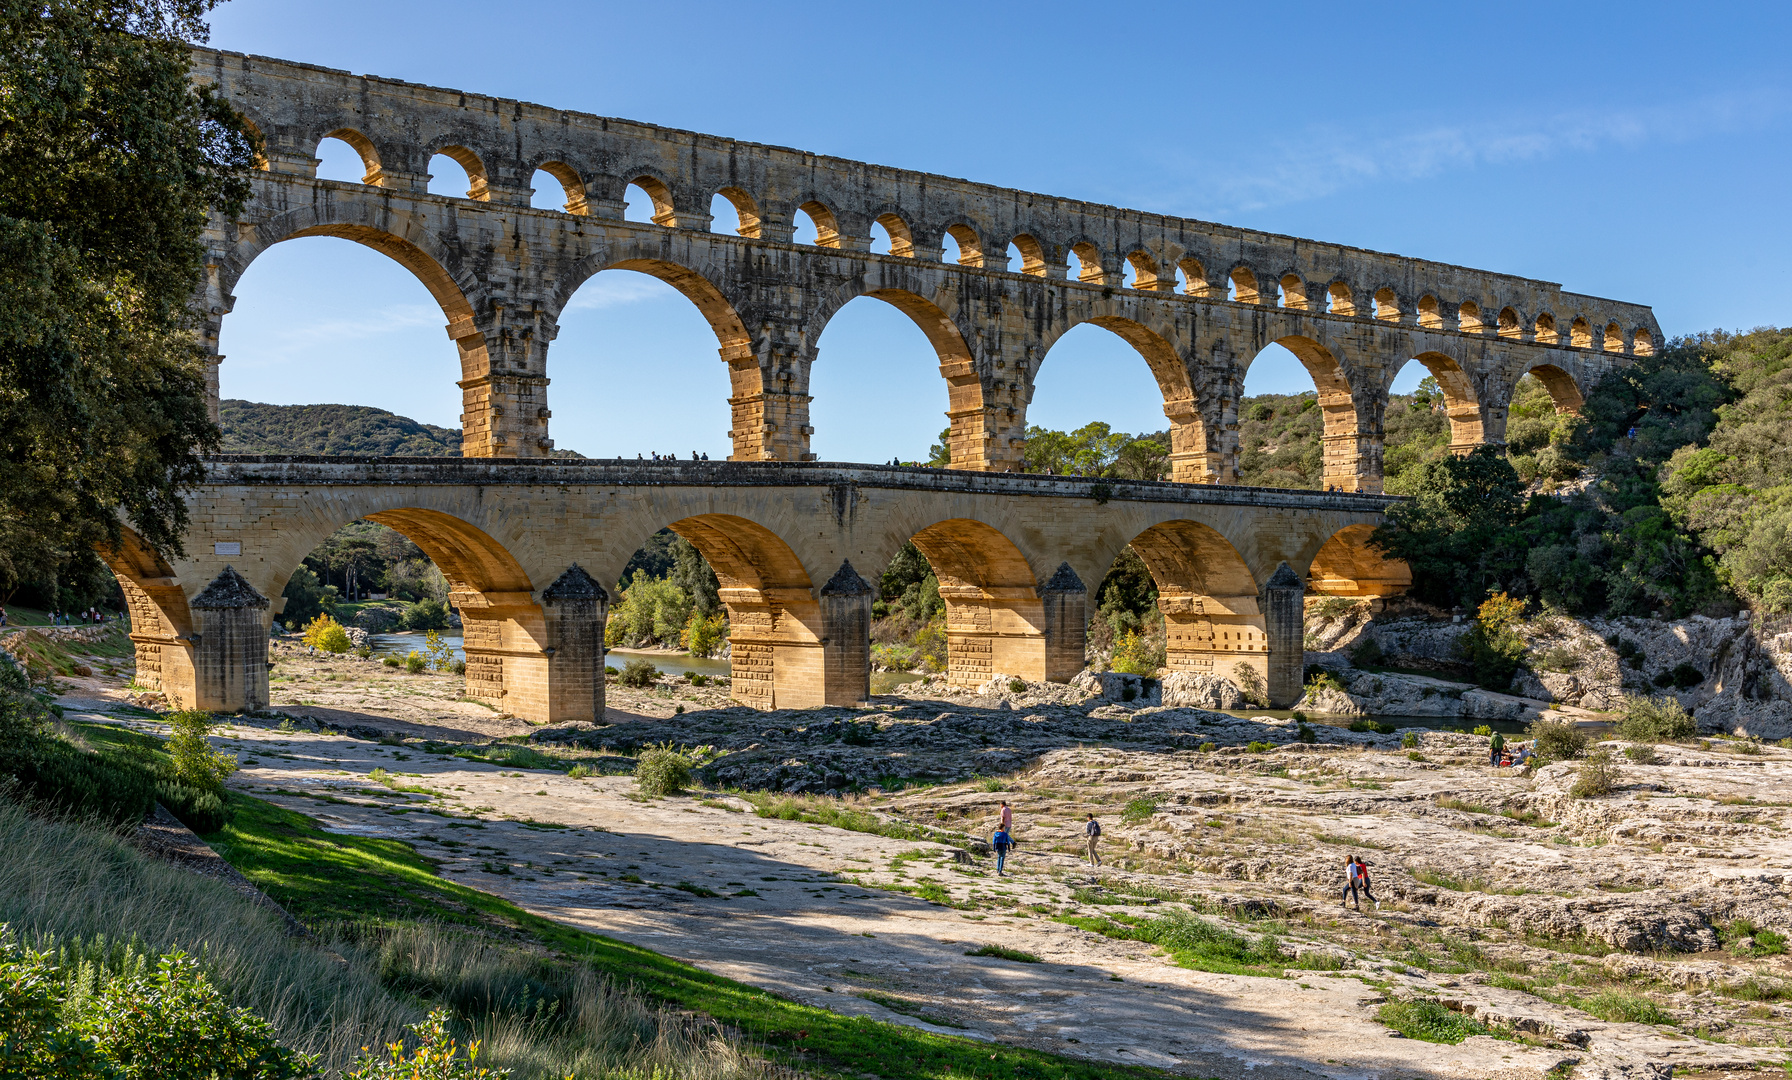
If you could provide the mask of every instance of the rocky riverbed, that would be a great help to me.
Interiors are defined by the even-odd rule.
[[[1441,731],[1380,732],[1160,704],[1200,689],[1091,677],[1073,686],[989,686],[984,694],[915,683],[864,708],[758,712],[726,704],[725,690],[671,680],[640,690],[612,686],[611,724],[534,728],[462,700],[451,676],[406,676],[372,663],[281,653],[271,714],[237,721],[219,744],[247,762],[233,782],[340,829],[409,840],[461,880],[543,912],[835,1010],[1207,1077],[1717,1076],[1779,1065],[1792,1041],[1792,839],[1792,751],[1727,737],[1651,748],[1616,743],[1620,769],[1611,795],[1575,799],[1576,761],[1525,772],[1488,768],[1486,738]],[[1283,959],[1243,971],[1171,951],[1132,929],[1180,911]],[[701,787],[690,795],[644,802],[633,794],[631,753],[667,742],[693,749]],[[1403,1000],[1430,1001],[1491,1031],[1445,1047],[1390,1036],[1381,1010]],[[97,679],[70,686],[69,707],[128,723],[118,690]],[[1342,909],[1336,896],[1348,854],[1370,862],[1378,904]],[[1002,799],[1014,808],[1020,848],[997,878],[987,844]],[[1104,824],[1105,866],[1081,858],[1087,814]],[[1038,957],[1038,964],[964,955],[986,945]]]

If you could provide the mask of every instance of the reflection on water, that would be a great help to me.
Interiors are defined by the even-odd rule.
[[[426,636],[424,632],[405,632],[370,635],[369,642],[376,656],[391,655],[404,656],[413,651],[426,656]],[[454,661],[464,660],[463,637],[458,634],[442,634],[440,640],[452,648]]]
[[[894,692],[896,687],[921,680],[926,676],[909,672],[891,671],[870,673],[870,694],[886,694]]]
[[[643,659],[650,663],[662,673],[675,676],[687,673],[694,673],[723,678],[729,677],[731,669],[729,661],[723,659],[697,658],[685,653],[624,649],[609,649],[606,655],[606,665],[622,670],[630,660]]]

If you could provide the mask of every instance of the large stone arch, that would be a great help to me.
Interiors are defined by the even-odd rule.
[[[1577,379],[1562,367],[1548,363],[1535,363],[1519,376],[1530,374],[1536,376],[1549,392],[1558,413],[1578,415],[1584,407],[1584,392]],[[1516,389],[1516,379],[1512,387]]]
[[[322,236],[346,239],[387,256],[412,273],[436,301],[447,320],[447,332],[457,349],[463,401],[463,455],[492,457],[504,449],[493,440],[488,414],[492,399],[492,354],[481,322],[482,290],[475,275],[463,266],[454,250],[440,241],[420,220],[380,203],[326,193],[313,203],[273,216],[237,233],[237,241],[220,262],[209,288],[206,333],[213,359],[208,382],[210,405],[216,421],[220,397],[218,365],[224,358],[218,349],[222,317],[234,304],[234,288],[255,259],[276,244],[307,237]]]
[[[136,656],[135,681],[146,688],[169,693],[170,700],[179,701],[178,691],[195,686],[194,651],[196,629],[194,615],[175,569],[137,533],[121,524],[118,544],[101,545],[97,552],[119,581],[131,623],[131,636]]]
[[[1251,682],[1237,670],[1241,665],[1258,679],[1268,680],[1271,649],[1256,581],[1240,552],[1212,526],[1186,519],[1174,519],[1154,525],[1131,539],[1130,546],[1145,564],[1158,588],[1158,605],[1166,620],[1167,665],[1170,670],[1220,676],[1244,683]]]
[[[760,709],[860,704],[868,697],[871,586],[847,563],[819,590],[793,548],[771,528],[736,514],[706,513],[671,521],[667,526],[697,548],[715,571],[730,621],[731,697]]]
[[[1473,378],[1456,358],[1435,350],[1419,351],[1411,360],[1423,366],[1437,382],[1443,394],[1451,431],[1450,453],[1463,456],[1488,441],[1482,402]],[[1398,370],[1392,370],[1387,373],[1390,385]],[[1388,389],[1382,389],[1382,400],[1386,400]]]
[[[915,532],[910,539],[932,564],[946,608],[947,678],[954,685],[977,687],[996,674],[1016,676],[1032,681],[1066,681],[1082,668],[1086,615],[1082,582],[1067,565],[1056,575],[1042,580],[1018,546],[996,526],[969,517],[938,520]]]
[[[1270,344],[1281,345],[1295,355],[1314,381],[1322,414],[1322,486],[1329,490],[1380,492],[1381,476],[1378,439],[1365,433],[1349,371],[1337,353],[1314,337],[1301,334],[1288,334],[1263,340],[1240,369],[1240,389],[1250,367]]]
[[[789,381],[790,361],[770,347],[763,363],[753,335],[747,328],[739,306],[717,283],[725,275],[693,258],[687,262],[673,257],[664,242],[631,240],[605,246],[572,265],[556,282],[550,303],[555,320],[584,284],[604,270],[628,270],[646,274],[670,285],[693,304],[716,336],[719,354],[729,373],[732,451],[729,460],[801,460],[806,454],[808,442],[806,385],[793,389]]]
[[[1186,361],[1172,341],[1177,336],[1173,330],[1154,328],[1129,315],[1106,310],[1107,304],[1097,304],[1071,315],[1040,338],[1040,370],[1049,358],[1051,348],[1072,329],[1085,324],[1097,326],[1120,337],[1144,359],[1162,395],[1164,413],[1170,424],[1171,478],[1172,482],[1211,483],[1221,480],[1216,438],[1218,425],[1203,413]]]
[[[855,276],[826,293],[809,316],[804,336],[811,361],[818,360],[817,344],[829,323],[849,303],[864,296],[881,301],[901,311],[917,326],[933,349],[948,390],[948,425],[947,444],[951,454],[950,468],[990,472],[995,465],[989,444],[995,436],[995,428],[986,422],[988,396],[968,335],[947,309],[922,292],[927,269],[923,266],[878,267],[895,281],[869,279],[871,275]]]

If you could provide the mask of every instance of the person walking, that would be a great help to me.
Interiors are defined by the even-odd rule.
[[[1503,734],[1496,731],[1492,736],[1490,745],[1491,759],[1492,766],[1496,767],[1500,766],[1505,743]]]
[[[1341,906],[1354,906],[1361,912],[1361,898],[1366,897],[1379,908],[1379,902],[1372,895],[1368,866],[1360,857],[1353,854],[1348,857],[1345,869],[1346,881],[1341,899]]]
[[[997,857],[997,870],[998,876],[1005,876],[1005,860],[1006,856],[1013,846],[1012,837],[1005,827],[998,829],[992,836],[992,845]]]
[[[1371,878],[1369,866],[1359,855],[1356,859],[1363,896],[1374,904],[1376,910],[1379,911],[1381,907],[1379,900],[1373,896]]]
[[[1000,801],[1000,829],[1005,832],[1010,832],[1012,829],[1013,816],[1011,808],[1006,800]]]
[[[1089,813],[1085,827],[1087,854],[1091,866],[1101,866],[1101,861],[1097,849],[1098,841],[1102,830],[1093,813]]]

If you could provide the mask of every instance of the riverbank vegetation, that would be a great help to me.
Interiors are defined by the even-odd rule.
[[[1792,331],[1766,327],[1742,335],[1711,333],[1673,340],[1658,354],[1613,371],[1591,390],[1579,417],[1558,416],[1538,443],[1538,416],[1513,426],[1521,444],[1423,463],[1409,485],[1412,501],[1393,508],[1376,542],[1413,567],[1415,595],[1438,605],[1475,607],[1495,592],[1574,615],[1726,615],[1744,603],[1775,614],[1792,612],[1792,544],[1792,465],[1777,451],[1792,430],[1792,407],[1785,404]]]

